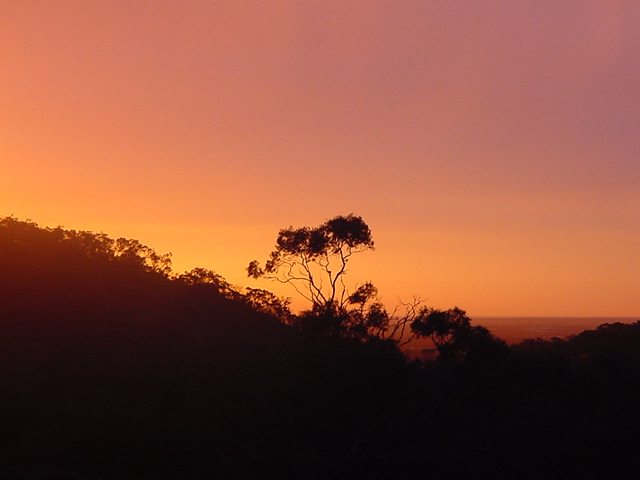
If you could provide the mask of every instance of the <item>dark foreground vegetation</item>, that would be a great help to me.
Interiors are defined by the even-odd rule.
[[[526,341],[510,348],[482,327],[472,326],[463,311],[425,309],[411,318],[414,334],[432,336],[441,355],[431,361],[408,361],[399,349],[399,340],[383,333],[394,329],[387,314],[374,302],[367,303],[373,290],[368,286],[341,300],[321,298],[308,313],[291,315],[285,302],[261,290],[238,292],[212,271],[199,269],[180,275],[171,273],[170,258],[132,240],[113,240],[103,234],[44,228],[11,217],[0,219],[0,479],[58,478],[131,479],[232,479],[575,478],[636,478],[640,428],[640,323],[604,325],[566,340]],[[254,261],[252,275],[275,273],[277,263],[262,269]]]

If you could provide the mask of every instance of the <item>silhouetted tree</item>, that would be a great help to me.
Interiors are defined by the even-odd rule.
[[[448,310],[442,310],[431,308],[423,308],[411,324],[412,331],[418,336],[427,336],[431,338],[438,351],[440,359],[446,361],[462,360],[467,357],[492,356],[499,350],[506,350],[506,345],[503,341],[493,336],[487,328],[482,326],[472,326],[471,321],[464,310],[455,307]]]
[[[215,290],[216,292],[229,299],[240,298],[241,294],[221,275],[212,270],[204,268],[198,267],[177,276],[177,280],[184,282],[188,285],[197,286],[203,286]]]
[[[279,232],[275,247],[263,268],[258,261],[252,261],[247,268],[248,276],[255,278],[265,278],[291,285],[297,292],[311,303],[311,309],[303,314],[297,323],[305,330],[323,334],[363,338],[376,331],[384,330],[388,324],[388,317],[380,303],[375,301],[377,291],[371,283],[365,283],[350,295],[344,281],[348,263],[354,254],[373,249],[374,245],[370,229],[361,217],[352,214],[345,216],[337,216],[314,228],[305,227],[284,229]]]
[[[286,324],[290,323],[293,316],[290,310],[291,299],[279,297],[269,291],[262,289],[246,288],[245,290],[244,299],[255,309],[271,315],[277,318]]]
[[[347,265],[353,255],[374,248],[374,244],[370,229],[361,217],[351,214],[347,216],[337,216],[314,228],[304,227],[296,228],[290,227],[279,231],[275,248],[266,262],[264,268],[255,260],[250,263],[247,270],[249,276],[255,278],[265,278],[292,285],[298,293],[311,302],[313,308],[330,309],[345,305],[348,295],[343,278],[347,271]]]
[[[403,305],[389,314],[379,299],[377,288],[370,282],[363,283],[350,294],[344,282],[348,263],[354,254],[374,249],[374,244],[370,229],[361,217],[351,214],[346,216],[337,216],[314,228],[306,227],[284,229],[279,232],[275,247],[263,268],[258,261],[252,261],[247,268],[248,276],[255,278],[264,278],[291,285],[297,292],[311,303],[311,308],[297,317],[286,317],[295,325],[315,335],[336,336],[365,339],[391,340],[398,345],[410,341],[405,336],[408,324],[415,318],[419,301]]]
[[[159,254],[152,248],[142,244],[138,240],[122,238],[118,238],[112,245],[113,256],[121,261],[137,263],[141,264],[148,270],[160,273],[167,276],[171,273],[171,253],[163,254]],[[93,236],[90,232],[81,232],[86,235],[88,233]]]
[[[407,328],[416,317],[421,300],[417,297],[408,303],[402,303],[389,314],[378,296],[378,289],[370,281],[360,286],[348,297],[344,325],[347,332],[353,337],[364,339],[376,339],[393,341],[398,347],[410,342],[414,338],[413,334],[406,336]]]

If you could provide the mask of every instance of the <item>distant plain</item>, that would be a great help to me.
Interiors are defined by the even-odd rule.
[[[479,316],[472,319],[472,324],[485,326],[495,335],[511,345],[519,343],[527,339],[535,339],[550,340],[555,337],[565,339],[570,336],[578,334],[586,330],[592,330],[605,323],[631,323],[640,320],[640,316],[636,317],[574,317],[568,316],[550,317],[516,316]],[[425,338],[410,342],[405,348],[411,356],[423,356],[421,352],[426,349],[431,351],[434,347],[430,339]]]

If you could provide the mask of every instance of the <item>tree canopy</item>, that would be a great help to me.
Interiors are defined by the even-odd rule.
[[[300,315],[286,317],[311,335],[348,337],[366,340],[376,339],[391,340],[397,344],[408,342],[404,337],[409,322],[416,316],[418,301],[403,305],[389,314],[378,296],[378,289],[369,281],[348,290],[344,277],[348,272],[348,265],[353,255],[375,249],[370,228],[360,216],[350,214],[345,216],[337,216],[316,227],[290,227],[280,230],[275,246],[264,266],[254,259],[246,269],[250,277],[268,279],[292,286],[300,295],[311,303],[311,308]]]
[[[489,358],[498,354],[506,348],[506,344],[501,340],[497,338],[485,327],[471,324],[471,319],[467,316],[466,312],[457,306],[447,310],[443,310],[425,307],[418,314],[411,323],[411,330],[418,336],[430,337],[436,347],[440,359],[446,361],[456,361],[471,358]]]
[[[262,268],[256,259],[250,263],[247,270],[249,276],[255,278],[265,278],[292,285],[297,292],[310,302],[315,309],[334,309],[344,306],[348,301],[349,294],[344,282],[348,263],[353,255],[374,248],[374,243],[370,229],[361,217],[350,214],[346,216],[337,216],[314,228],[306,227],[280,229],[274,249]]]

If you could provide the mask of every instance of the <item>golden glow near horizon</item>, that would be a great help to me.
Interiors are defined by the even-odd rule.
[[[640,57],[640,3],[587,1],[577,3],[497,1],[423,2],[357,1],[67,2],[24,0],[0,5],[0,122],[0,214],[32,219],[41,225],[85,229],[136,238],[162,252],[171,251],[178,272],[198,266],[212,268],[235,284],[267,288],[293,296],[294,292],[246,278],[244,270],[250,259],[265,260],[281,227],[318,224],[338,214],[360,214],[372,229],[377,249],[352,260],[351,282],[374,281],[388,305],[419,295],[429,304],[443,309],[457,304],[473,315],[545,315],[630,316],[640,314]]]

